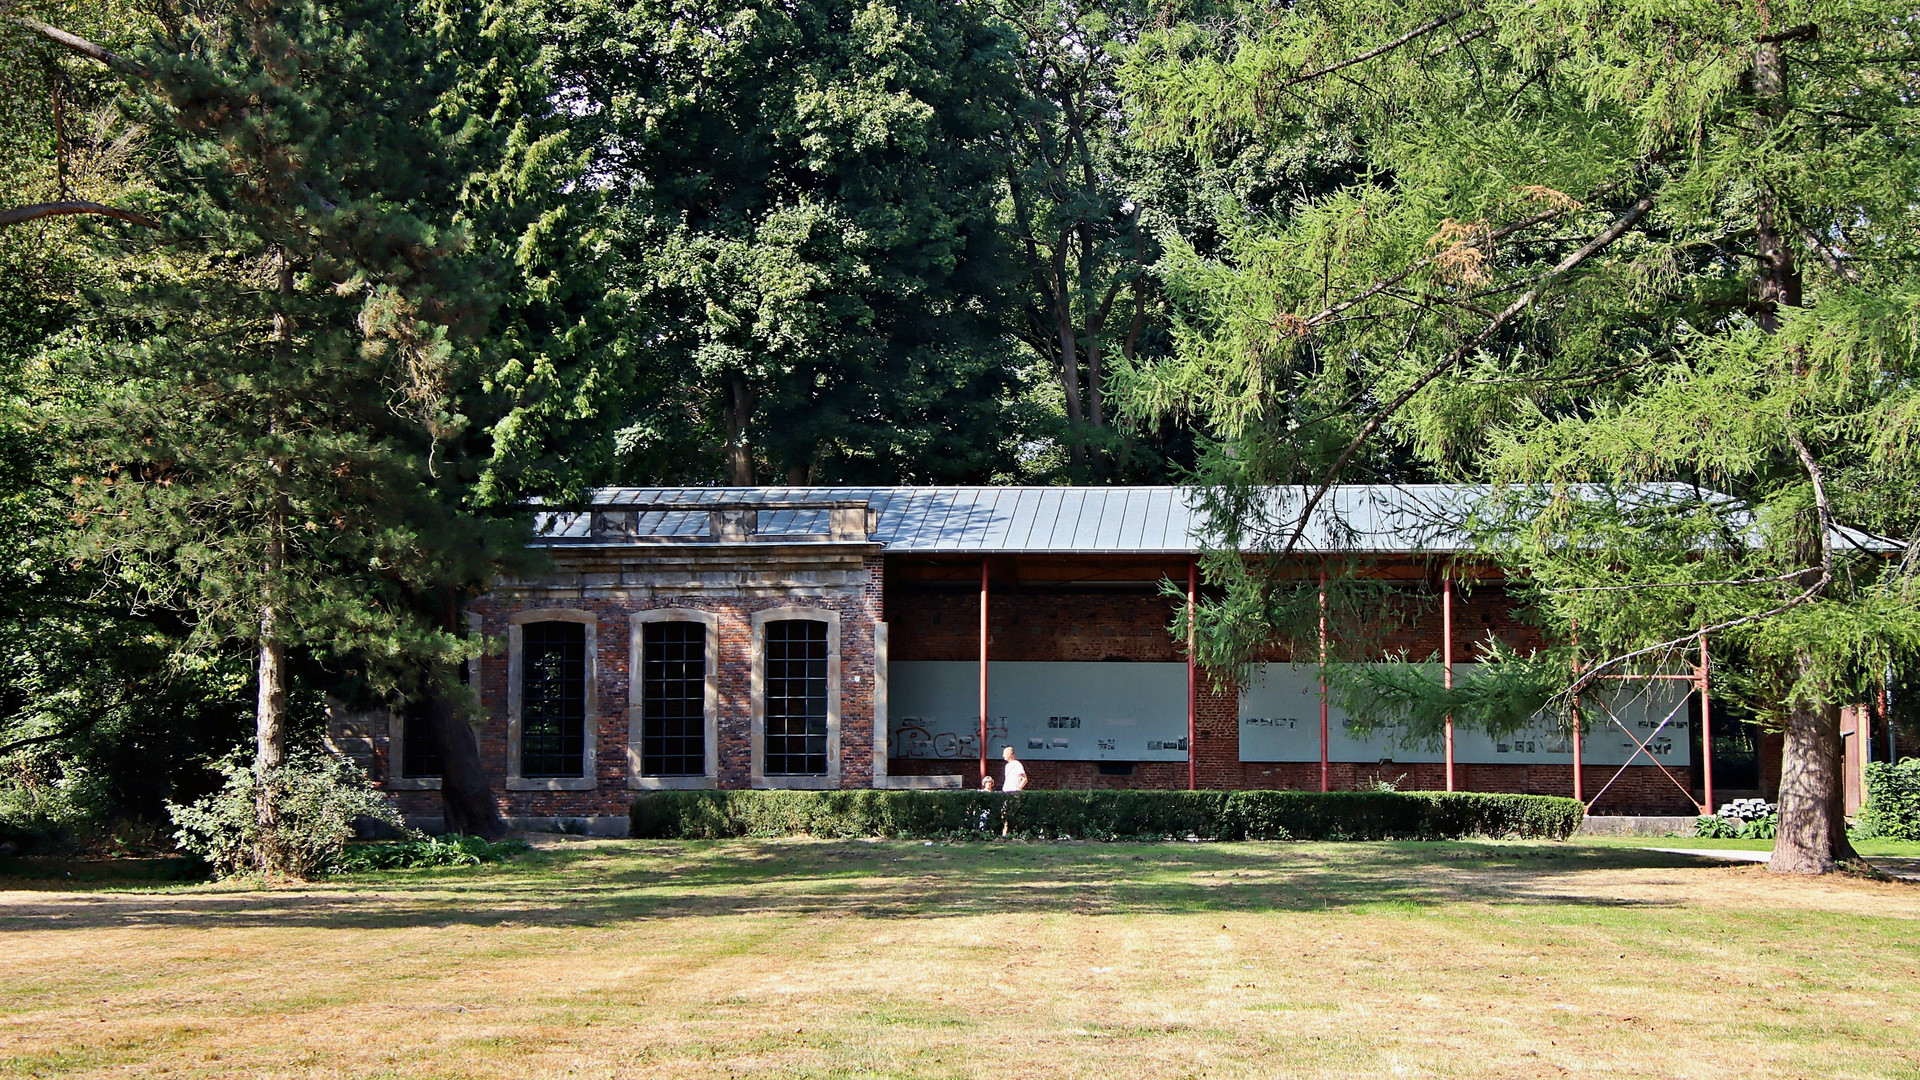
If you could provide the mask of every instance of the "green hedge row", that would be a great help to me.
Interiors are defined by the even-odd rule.
[[[817,791],[655,791],[636,798],[630,814],[633,837],[699,839],[804,835],[823,837],[968,838],[1008,834],[1025,838],[1098,840],[1196,837],[1211,840],[1431,840],[1471,836],[1565,840],[1585,816],[1580,802],[1565,798],[1508,794],[1422,792],[1186,791],[1031,791],[1011,794],[968,791],[857,790]]]

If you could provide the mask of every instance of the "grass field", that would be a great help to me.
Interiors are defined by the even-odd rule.
[[[702,843],[560,842],[500,868],[381,875],[304,887],[246,890],[215,886],[75,890],[0,882],[0,1075],[381,1077],[652,1076],[1177,1077],[1181,1076],[1920,1077],[1920,886],[1849,878],[1804,882],[1623,844],[939,844],[793,841]]]
[[[1664,837],[1634,836],[1630,837],[1583,837],[1582,842],[1618,846],[1761,851],[1771,851],[1775,841],[1768,839],[1713,839],[1689,837]],[[1920,857],[1920,842],[1882,839],[1853,840],[1856,850],[1865,857],[1888,856],[1907,858]]]

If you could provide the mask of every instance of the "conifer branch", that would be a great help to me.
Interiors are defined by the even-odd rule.
[[[1730,619],[1657,644],[1612,657],[1593,666],[1557,697],[1570,697],[1583,691],[1601,676],[1603,671],[1651,654],[1668,650],[1700,637],[1776,617],[1817,598],[1831,584],[1834,574],[1831,509],[1821,469],[1798,435],[1789,430],[1786,436],[1808,476],[1815,498],[1821,558],[1820,566],[1799,572],[1803,574],[1818,568],[1821,576],[1798,595],[1768,610]]]
[[[1740,586],[1781,582],[1796,579],[1821,568],[1814,566],[1769,576],[1733,579],[1616,585],[1554,588],[1543,590],[1550,593],[1571,593],[1716,586]]]
[[[1317,505],[1323,499],[1350,459],[1384,424],[1388,419],[1429,384],[1475,351],[1514,318],[1533,304],[1547,287],[1617,240],[1649,213],[1657,199],[1652,193],[1636,201],[1623,216],[1563,260],[1494,318],[1483,329],[1424,372],[1372,416],[1335,459],[1301,509],[1281,556],[1289,555],[1296,548]]]
[[[79,215],[98,215],[123,220],[149,228],[159,229],[160,225],[155,219],[133,212],[94,202],[72,200],[25,205],[0,211],[0,228],[52,216]]]
[[[1278,91],[1334,73],[1385,54],[1446,26],[1466,13],[1471,9],[1461,8],[1416,27],[1394,39],[1367,51],[1312,71],[1300,74],[1288,79],[1271,90]]]
[[[13,22],[78,54],[103,64],[112,69],[126,74],[144,77],[149,74],[149,69],[136,61],[113,52],[91,41],[26,16],[13,16]]]
[[[1857,283],[1860,279],[1857,271],[1843,262],[1840,254],[1829,245],[1811,228],[1803,225],[1800,229],[1802,238],[1827,266],[1834,273],[1850,283]]]
[[[1350,309],[1391,289],[1419,270],[1431,264],[1439,257],[1437,253],[1414,261],[1395,273],[1376,281],[1355,295],[1327,307],[1302,322],[1302,329],[1310,329],[1337,317]],[[1475,238],[1480,242],[1491,244],[1531,227],[1553,221],[1564,216],[1578,207],[1563,206],[1520,219]]]

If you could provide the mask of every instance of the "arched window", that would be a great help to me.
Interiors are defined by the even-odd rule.
[[[583,773],[586,732],[586,626],[567,622],[536,622],[523,627],[521,774],[528,778],[577,777]]]
[[[558,608],[536,608],[514,614],[509,629],[509,705],[508,788],[519,790],[583,790],[593,788],[597,716],[596,617],[590,612]]]
[[[828,609],[780,608],[756,613],[753,618],[753,780],[756,786],[825,788],[839,786],[840,663],[839,614]]]
[[[662,608],[632,614],[629,662],[629,740],[630,786],[638,788],[694,788],[714,786],[718,770],[718,738],[717,619],[712,614],[684,608]]]
[[[444,762],[438,736],[428,721],[421,701],[410,701],[388,709],[390,765],[383,785],[392,790],[437,790],[441,787]],[[481,655],[476,652],[459,670],[459,680],[464,685],[476,687],[480,685]],[[476,612],[467,615],[467,635],[473,638],[481,637],[482,619]]]
[[[827,624],[817,620],[779,620],[765,624],[765,772],[767,776],[822,776],[827,773],[828,715],[828,657]]]

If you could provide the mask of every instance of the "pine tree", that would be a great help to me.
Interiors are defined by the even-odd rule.
[[[1212,461],[1221,533],[1284,557],[1299,551],[1306,514],[1334,481],[1419,471],[1502,482],[1507,514],[1487,507],[1489,539],[1562,637],[1603,658],[1561,694],[1625,665],[1657,663],[1704,630],[1737,647],[1787,735],[1775,870],[1819,873],[1849,853],[1838,809],[1838,706],[1865,695],[1885,665],[1920,652],[1920,608],[1911,592],[1920,471],[1910,435],[1920,357],[1915,331],[1914,213],[1920,181],[1912,91],[1920,61],[1909,9],[1890,3],[1655,4],[1499,2],[1462,4],[1359,2],[1247,7],[1231,29],[1176,23],[1135,56],[1129,82],[1155,136],[1201,147],[1250,133],[1278,147],[1341,132],[1363,151],[1370,171],[1276,216],[1248,219],[1223,256],[1171,259],[1172,287],[1185,297],[1180,355],[1133,386],[1136,409],[1188,409],[1207,417],[1234,450]],[[1242,642],[1229,623],[1276,626],[1301,613],[1301,589],[1259,572],[1240,576],[1212,622],[1225,661]],[[1249,493],[1270,482],[1306,483],[1308,494],[1276,513]]]
[[[464,9],[366,0],[261,0],[216,11],[185,3],[160,7],[161,39],[136,52],[129,110],[162,149],[151,166],[166,207],[143,258],[127,263],[111,302],[119,327],[111,341],[76,335],[61,356],[89,385],[67,416],[80,554],[134,583],[153,601],[193,610],[201,641],[246,640],[256,653],[256,768],[274,767],[286,753],[289,650],[351,662],[394,686],[410,671],[465,655],[439,602],[482,587],[517,541],[512,521],[476,514],[467,499],[479,468],[466,457],[480,392],[475,342],[501,300],[466,205],[477,180],[500,170],[500,140],[469,90],[476,35]]]

